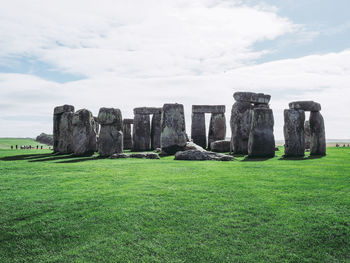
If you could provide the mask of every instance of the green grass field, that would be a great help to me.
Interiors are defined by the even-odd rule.
[[[100,159],[96,157],[73,158],[66,155],[53,155],[47,150],[0,150],[0,262],[350,262],[350,148],[328,148],[328,155],[323,158],[307,158],[300,160],[283,160],[281,150],[274,159],[254,160],[238,157],[232,162],[200,161],[174,161],[172,156],[156,160],[124,159]],[[4,140],[0,140],[0,145],[8,145]]]

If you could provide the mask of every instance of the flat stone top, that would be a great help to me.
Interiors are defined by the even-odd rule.
[[[192,105],[192,113],[225,113],[225,105]]]
[[[297,101],[289,103],[289,108],[292,109],[308,111],[317,112],[317,111],[321,111],[321,106],[319,103],[312,101]]]
[[[245,92],[235,92],[233,95],[234,99],[237,101],[254,103],[259,104],[268,104],[271,98],[271,96],[266,94],[261,93]]]
[[[55,115],[58,114],[63,114],[65,112],[74,112],[74,106],[65,104],[65,105],[55,107],[54,109],[54,113]]]
[[[107,125],[117,123],[120,127],[122,123],[122,115],[120,109],[112,108],[100,108],[98,116],[98,122],[102,125]]]
[[[123,124],[132,124],[135,122],[133,121],[135,120],[131,119],[127,118],[129,119],[123,119]]]
[[[144,115],[153,114],[161,114],[162,108],[156,107],[137,107],[139,108],[134,108],[134,114],[140,114]]]
[[[72,120],[72,124],[73,126],[86,125],[90,124],[92,119],[93,119],[93,115],[92,114],[89,110],[85,109],[81,109],[77,111],[76,111],[73,116]]]

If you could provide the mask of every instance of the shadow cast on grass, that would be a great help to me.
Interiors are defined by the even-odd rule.
[[[0,158],[1,161],[12,161],[23,160],[27,160],[43,158],[55,155],[51,153],[46,153],[44,154],[29,154],[21,155],[7,156]]]
[[[89,161],[97,160],[102,159],[106,159],[109,157],[92,156],[75,156],[71,157],[71,160],[70,160],[55,162],[58,163],[65,164],[69,163],[73,163]],[[73,158],[75,159],[72,159]]]
[[[246,157],[242,160],[240,161],[245,162],[249,161],[253,162],[262,161],[266,161],[275,157],[250,157],[248,156]]]
[[[306,160],[319,159],[325,156],[317,155],[310,156],[312,155],[308,156],[304,156],[296,157],[289,157],[283,156],[278,159],[279,160],[290,160],[294,161],[301,160]]]

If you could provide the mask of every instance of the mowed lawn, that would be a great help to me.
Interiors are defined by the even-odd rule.
[[[126,159],[100,159],[96,156],[80,158],[64,155],[52,155],[49,150],[0,150],[0,262],[350,262],[350,148],[328,148],[328,155],[323,158],[307,158],[300,160],[283,160],[281,150],[274,159],[252,160],[239,156],[232,162],[200,161],[175,161],[172,156],[156,160]]]

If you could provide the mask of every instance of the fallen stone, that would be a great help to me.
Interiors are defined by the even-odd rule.
[[[184,149],[187,141],[187,137],[186,132],[185,125],[184,108],[182,104],[164,104],[162,112],[161,133],[161,145],[162,151],[168,154],[173,154]]]
[[[225,105],[192,105],[192,113],[225,113]]]
[[[285,157],[293,157],[304,156],[305,146],[304,131],[305,113],[303,110],[285,109],[284,112],[284,131],[285,143],[284,147],[285,151]]]
[[[322,156],[326,155],[326,140],[325,133],[324,120],[320,112],[311,112],[309,121],[310,125],[311,136],[310,155],[318,155]]]
[[[81,109],[74,113],[72,120],[73,130],[73,150],[75,155],[91,155],[97,150],[96,135],[94,125],[95,125],[92,113],[86,109]]]
[[[155,153],[139,153],[133,154],[117,153],[119,154],[114,154],[110,157],[111,159],[126,158],[133,158],[150,159],[160,159],[159,155]]]
[[[321,106],[319,103],[312,101],[295,101],[297,102],[293,102],[289,103],[289,108],[291,109],[295,109],[307,111],[316,112],[321,111]]]
[[[205,113],[192,113],[191,132],[191,138],[195,144],[196,144],[204,148],[206,148],[207,141],[206,134],[205,117]]]
[[[205,149],[198,145],[193,142],[187,142],[184,149],[186,151],[190,150],[194,150],[205,151]]]
[[[221,140],[213,142],[211,144],[211,151],[216,152],[230,152],[230,143],[231,145],[230,141],[226,140]]]
[[[245,92],[235,92],[233,95],[233,96],[236,101],[243,102],[247,102],[257,104],[268,104],[271,98],[271,96],[266,94],[261,93]]]
[[[212,113],[211,115],[209,127],[208,142],[208,148],[211,149],[211,143],[220,140],[224,140],[226,135],[226,121],[225,114],[223,113]]]
[[[227,155],[222,154],[208,151],[193,150],[189,150],[187,151],[182,151],[176,152],[175,156],[175,160],[208,160],[227,161],[233,161],[233,156]]]
[[[251,110],[254,108],[250,102],[235,102],[232,107],[230,123],[232,135],[231,136],[231,145],[230,151],[235,154],[248,154],[248,142],[251,124]]]
[[[275,143],[273,131],[274,122],[273,113],[271,109],[266,109],[261,108],[257,109],[253,109],[251,115],[251,126],[248,143],[248,157],[273,157],[275,154]]]

